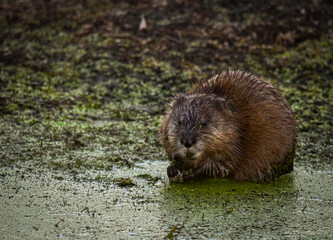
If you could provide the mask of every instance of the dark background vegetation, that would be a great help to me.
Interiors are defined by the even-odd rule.
[[[117,165],[132,166],[135,162],[148,159],[166,159],[158,140],[158,127],[168,103],[177,92],[185,90],[198,79],[206,78],[221,69],[240,69],[250,71],[263,77],[279,87],[296,113],[300,134],[296,165],[309,160],[314,168],[332,164],[333,85],[332,81],[333,67],[333,6],[331,1],[213,1],[157,0],[133,1],[35,0],[3,0],[0,5],[0,152],[2,166],[18,166],[27,162],[33,167],[43,165],[54,168],[70,170],[74,172],[90,169],[110,169]]]

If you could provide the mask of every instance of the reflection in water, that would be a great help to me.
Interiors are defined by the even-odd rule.
[[[296,191],[294,187],[294,179],[292,175],[287,175],[273,181],[259,183],[251,182],[240,182],[222,179],[212,179],[182,184],[170,184],[164,195],[164,199],[161,210],[165,223],[171,228],[177,228],[174,234],[181,234],[182,237],[188,237],[194,234],[199,237],[218,237],[222,235],[225,237],[244,237],[242,231],[253,227],[254,234],[259,237],[255,232],[261,232],[266,229],[275,229],[278,222],[282,230],[283,225],[292,213],[290,210],[295,208]],[[280,231],[273,234],[280,234]]]

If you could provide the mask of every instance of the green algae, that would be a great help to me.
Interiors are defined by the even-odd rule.
[[[23,173],[29,170],[29,165],[20,169],[2,168],[0,174],[0,197],[7,203],[0,205],[0,221],[2,228],[1,236],[9,239],[11,235],[33,238],[47,237],[54,238],[61,236],[67,238],[120,238],[135,239],[143,236],[150,239],[175,238],[208,238],[212,239],[227,238],[261,238],[266,237],[278,239],[282,236],[286,238],[329,238],[333,234],[331,221],[332,211],[330,207],[333,195],[331,191],[332,177],[328,172],[308,171],[298,168],[292,174],[283,176],[273,181],[263,183],[241,182],[219,179],[209,179],[201,182],[195,181],[182,184],[169,184],[164,173],[168,163],[164,161],[151,161],[138,164],[134,167],[115,169],[111,171],[88,171],[84,174],[70,175],[61,171],[49,173],[41,167],[34,167],[29,175]],[[147,185],[146,178],[160,178],[152,185]],[[135,185],[118,185],[118,182],[126,182],[130,179]]]
[[[135,182],[134,184],[133,181],[129,178],[118,178],[120,179],[116,179],[115,181],[118,186],[123,188],[124,187],[131,187],[135,186]]]

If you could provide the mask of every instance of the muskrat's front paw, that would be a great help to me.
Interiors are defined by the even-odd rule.
[[[178,177],[178,181],[180,182],[184,182],[192,179],[195,177],[195,174],[192,169],[190,170],[184,171],[177,176]]]
[[[175,170],[177,171],[177,175],[176,175],[172,177],[169,176],[169,180],[172,182],[174,182],[178,183],[186,181],[192,178],[193,178],[193,174],[189,173],[189,171],[180,172],[179,170]]]
[[[180,173],[178,169],[174,166],[173,165],[169,165],[171,166],[168,166],[167,170],[167,174],[170,179],[174,178]]]
[[[181,173],[180,173],[174,177],[170,178],[169,179],[170,182],[178,183],[183,182],[183,178]]]

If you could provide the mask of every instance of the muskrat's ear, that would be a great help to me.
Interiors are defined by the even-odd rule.
[[[226,104],[226,99],[223,97],[224,98],[220,97],[222,98],[218,98],[216,102],[219,106],[225,106]]]
[[[173,108],[174,106],[181,105],[184,103],[185,99],[185,95],[181,93],[177,94],[172,102],[170,103],[170,107]]]
[[[227,105],[226,100],[226,99],[221,97],[221,98],[214,99],[216,100],[214,102],[216,109],[220,109],[218,110],[223,111],[225,110]]]

